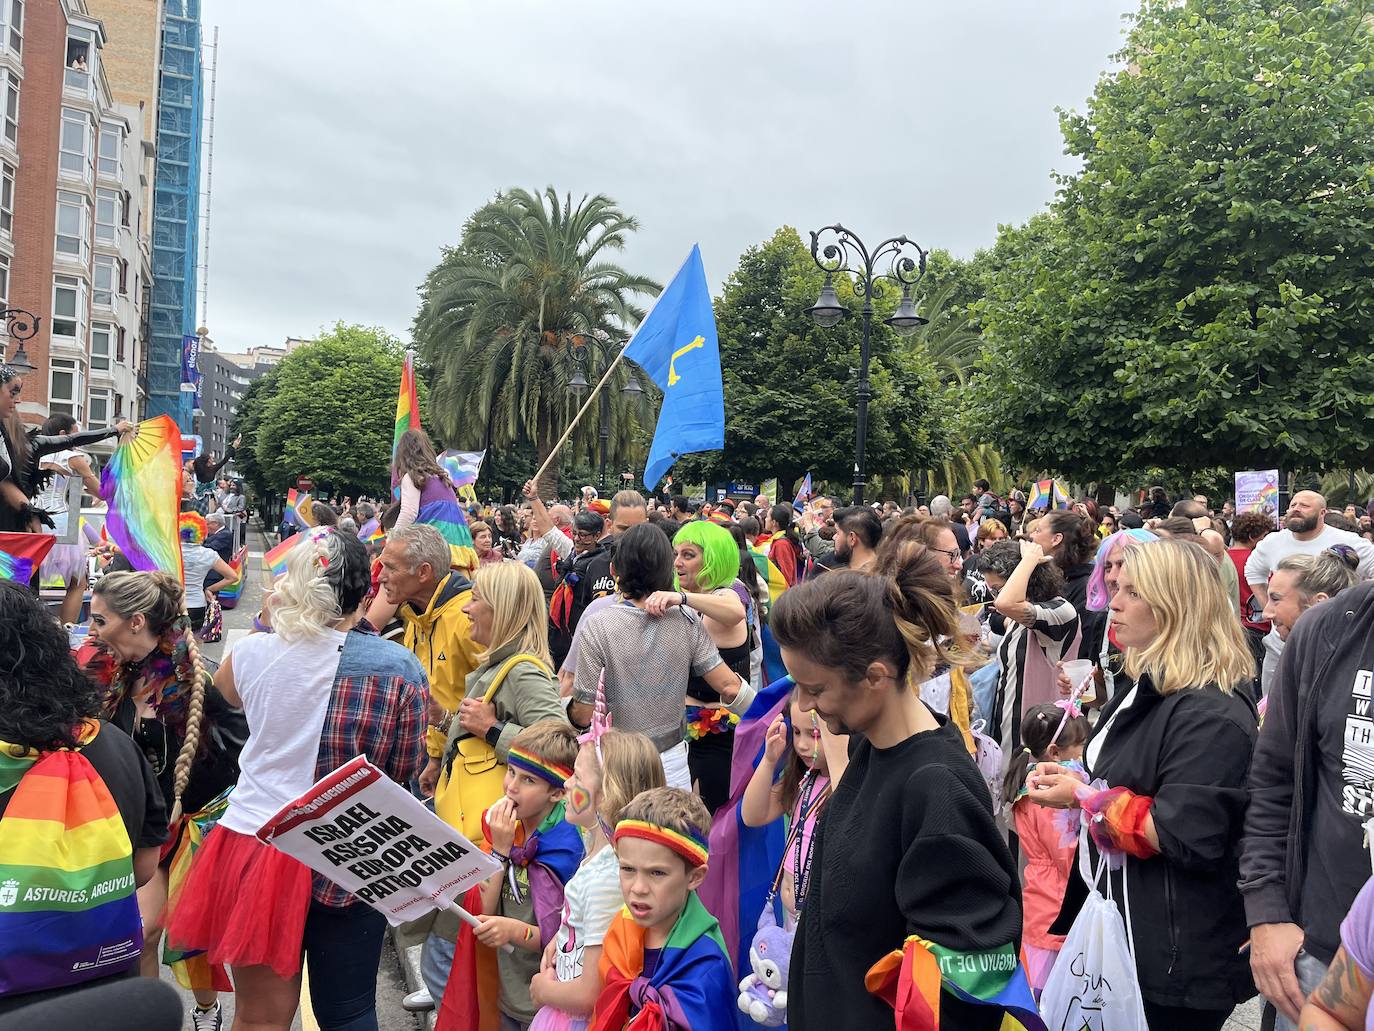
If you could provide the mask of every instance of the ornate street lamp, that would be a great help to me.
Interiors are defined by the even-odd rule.
[[[29,360],[23,343],[37,334],[41,319],[24,309],[16,308],[7,308],[0,311],[0,318],[4,318],[7,336],[17,344],[14,356],[3,363],[23,374],[27,374],[36,370]]]
[[[590,385],[585,373],[589,362],[589,348],[599,337],[579,334],[571,337],[569,353],[574,363],[574,371],[568,382],[568,388],[575,398],[583,398]],[[611,416],[608,391],[602,390],[599,396],[600,411],[599,434],[600,454],[599,484],[598,489],[604,494],[607,489],[606,469]],[[626,384],[622,389],[622,395],[628,398],[639,398],[645,393],[632,369]]]
[[[901,286],[902,294],[898,309],[883,322],[903,336],[909,336],[928,321],[918,314],[912,297],[913,289],[926,271],[927,251],[904,236],[886,239],[871,252],[857,236],[838,223],[811,232],[811,253],[818,267],[827,273],[817,303],[806,310],[819,328],[832,328],[851,313],[840,301],[833,285],[833,276],[841,271],[855,276],[855,291],[863,294],[862,337],[857,398],[854,504],[864,503],[868,404],[871,394],[869,374],[873,298],[878,282],[885,279]],[[822,248],[820,241],[824,233],[834,238]],[[888,263],[887,271],[876,271],[884,262]]]

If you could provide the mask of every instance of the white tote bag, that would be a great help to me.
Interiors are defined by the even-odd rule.
[[[1050,1031],[1148,1031],[1133,954],[1133,949],[1127,927],[1112,897],[1111,878],[1107,872],[1105,856],[1100,858],[1095,873],[1090,878],[1086,829],[1080,832],[1079,865],[1089,892],[1048,977],[1040,999],[1040,1011]],[[1127,878],[1123,869],[1123,889],[1129,913]],[[1106,897],[1097,888],[1100,880],[1105,880]]]

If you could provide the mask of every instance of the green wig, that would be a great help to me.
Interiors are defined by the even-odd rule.
[[[682,525],[672,539],[674,547],[687,542],[694,545],[702,551],[702,565],[698,575],[698,589],[704,593],[730,586],[738,577],[741,566],[740,551],[731,533],[723,527],[707,520],[695,520]],[[678,582],[678,590],[683,589]]]

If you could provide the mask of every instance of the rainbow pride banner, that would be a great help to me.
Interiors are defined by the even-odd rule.
[[[55,543],[56,537],[50,534],[18,533],[0,533],[0,579],[6,579],[25,584],[29,582]]]
[[[16,753],[14,746],[0,744],[0,793],[14,789],[0,824],[0,995],[61,987],[125,972],[137,962],[143,945],[129,834],[107,786],[82,754],[70,751]],[[99,732],[99,724],[91,723],[82,743],[89,743]]]
[[[162,570],[182,580],[183,570],[179,531],[179,521],[182,479],[181,452],[182,438],[176,423],[168,414],[138,424],[136,435],[119,446],[101,473],[101,497],[108,505],[104,527],[136,571]]]

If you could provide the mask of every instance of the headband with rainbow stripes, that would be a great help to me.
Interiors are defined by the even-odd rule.
[[[543,759],[530,753],[513,747],[509,751],[507,761],[508,765],[543,779],[554,787],[561,789],[573,773],[572,769]]]
[[[685,834],[677,830],[644,821],[631,819],[618,821],[613,841],[618,843],[622,838],[640,838],[666,847],[678,854],[694,867],[706,866],[709,852],[706,841],[694,834]]]

